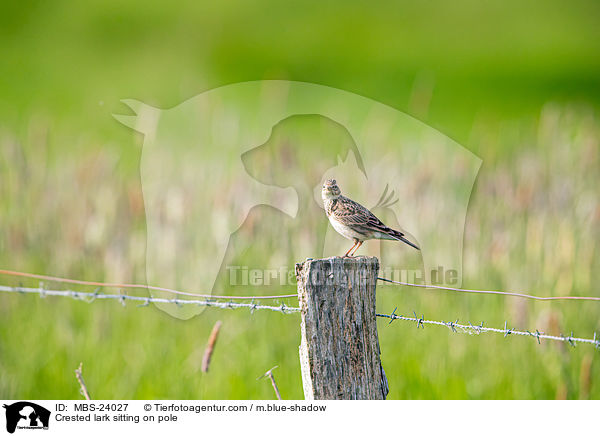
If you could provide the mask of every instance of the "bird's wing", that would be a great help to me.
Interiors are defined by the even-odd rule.
[[[393,231],[380,220],[371,212],[363,206],[348,198],[340,196],[338,200],[337,205],[332,211],[332,213],[338,221],[348,226],[355,227],[366,230],[387,233]],[[397,232],[398,236],[403,236],[402,232]]]

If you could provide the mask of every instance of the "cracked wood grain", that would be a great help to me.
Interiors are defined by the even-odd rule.
[[[381,364],[375,312],[376,279],[380,264],[376,257],[363,257],[349,258],[333,257],[325,259],[310,259],[295,265],[301,314],[301,330],[300,359],[305,399],[385,399],[388,392],[387,380]]]

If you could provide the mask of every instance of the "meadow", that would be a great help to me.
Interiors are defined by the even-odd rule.
[[[438,1],[428,5],[388,4],[375,9],[353,2],[335,6],[284,6],[278,3],[213,5],[190,2],[169,6],[151,2],[75,5],[65,2],[4,6],[0,43],[0,213],[0,268],[84,279],[143,283],[146,279],[146,219],[139,169],[143,137],[115,121],[111,114],[128,112],[119,100],[134,97],[166,109],[209,89],[245,80],[286,79],[320,83],[370,97],[413,116],[465,146],[483,160],[469,203],[463,247],[463,287],[479,289],[518,290],[541,296],[600,295],[594,274],[600,267],[598,244],[600,237],[600,51],[599,6],[593,2],[550,2],[543,10],[516,2],[482,6],[475,2],[462,2],[457,6]],[[208,309],[190,320],[180,320],[155,308],[98,301],[92,303],[3,293],[0,297],[0,398],[80,399],[74,372],[80,362],[92,398],[274,399],[269,381],[256,379],[272,366],[283,399],[303,398],[298,355],[300,317],[296,314]],[[378,320],[383,365],[390,385],[389,399],[600,399],[600,355],[592,346],[542,342],[530,338],[456,334],[447,329]],[[431,319],[510,327],[590,338],[600,330],[599,302],[536,302],[498,296],[467,295],[383,285],[378,287],[379,312],[417,313]],[[208,374],[199,371],[206,341],[216,320],[224,322]],[[281,247],[259,243],[235,261],[252,265]],[[285,257],[290,264],[303,260],[294,248],[294,235],[290,235]],[[0,277],[0,284],[38,286],[40,281]],[[214,289],[227,292],[226,273]],[[276,290],[294,293],[293,284]]]

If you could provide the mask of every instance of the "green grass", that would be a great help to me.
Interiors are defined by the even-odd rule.
[[[593,274],[599,270],[600,79],[600,10],[595,2],[550,1],[544,8],[521,2],[489,4],[485,11],[479,2],[435,2],[425,5],[391,4],[372,9],[355,2],[320,7],[233,3],[223,6],[190,2],[170,6],[147,1],[128,4],[94,2],[81,6],[59,1],[50,5],[40,1],[17,7],[3,5],[0,45],[0,265],[4,268],[96,280],[145,281],[146,227],[139,172],[141,137],[113,120],[111,113],[127,111],[118,100],[133,97],[165,109],[210,88],[239,81],[273,78],[308,81],[345,89],[383,102],[411,114],[468,147],[484,160],[472,193],[465,230],[463,287],[486,289],[525,289],[537,295],[600,295]],[[0,295],[0,398],[80,398],[73,370],[81,363],[92,398],[273,399],[270,382],[255,379],[276,364],[275,375],[283,398],[302,398],[298,353],[300,316],[266,312],[208,310],[185,322],[152,307],[139,308],[114,302],[85,302],[20,295]],[[412,323],[378,321],[383,364],[390,384],[390,399],[513,399],[600,398],[598,350],[584,345],[573,348],[526,338],[487,334],[469,336],[434,327],[417,330]],[[506,319],[511,327],[588,337],[600,329],[599,304],[591,302],[532,302],[494,296],[460,295],[387,286],[378,287],[378,312],[421,313],[427,318],[502,327]],[[199,371],[204,346],[215,320],[224,322],[208,375]],[[256,255],[271,256],[274,245],[240,254],[239,262],[256,262]],[[301,259],[289,248],[290,264]],[[1,278],[1,283],[19,285],[19,280]],[[24,285],[38,286],[37,281],[23,280]]]

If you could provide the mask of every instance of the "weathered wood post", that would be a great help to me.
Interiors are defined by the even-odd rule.
[[[381,363],[376,321],[376,282],[380,263],[376,257],[363,257],[349,258],[333,257],[326,259],[308,259],[304,262],[296,264],[296,273],[301,314],[301,331],[300,360],[305,399],[385,399],[388,392],[388,385]]]

